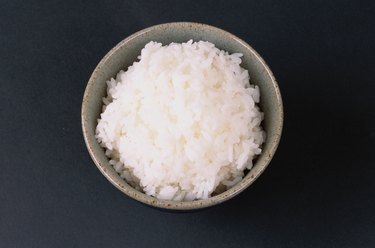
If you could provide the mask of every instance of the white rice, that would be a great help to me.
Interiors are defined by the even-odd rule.
[[[191,40],[183,44],[172,43],[166,46],[156,42],[151,42],[146,45],[138,59],[126,72],[120,71],[116,78],[108,81],[108,95],[104,100],[103,112],[97,126],[96,136],[100,144],[106,148],[106,154],[114,168],[126,181],[139,190],[159,199],[181,201],[208,198],[218,188],[230,188],[243,178],[245,169],[252,169],[252,159],[261,152],[261,146],[265,138],[265,133],[260,126],[263,116],[256,104],[260,97],[258,87],[250,84],[248,71],[240,67],[242,54],[230,54],[215,47],[212,43],[203,41],[195,42]]]

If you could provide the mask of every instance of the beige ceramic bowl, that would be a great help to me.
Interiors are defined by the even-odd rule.
[[[218,28],[203,24],[182,22],[157,25],[140,31],[123,40],[111,50],[107,54],[96,67],[89,80],[84,94],[81,113],[83,134],[89,152],[96,165],[103,175],[116,187],[124,193],[137,201],[159,208],[174,210],[192,210],[212,206],[230,199],[251,185],[267,166],[271,160],[277,148],[281,135],[283,123],[283,110],[281,97],[277,83],[270,69],[256,51],[245,42],[232,34]],[[146,43],[153,41],[161,42],[165,45],[174,42],[185,42],[191,39],[197,41],[202,40],[212,42],[220,49],[226,50],[230,53],[243,53],[242,66],[250,72],[251,83],[259,86],[261,97],[260,106],[265,118],[262,124],[267,134],[267,138],[263,147],[263,152],[256,160],[254,166],[239,183],[230,189],[209,199],[186,202],[179,202],[159,200],[136,190],[126,183],[115,171],[110,164],[103,150],[95,139],[95,130],[102,108],[102,99],[106,94],[106,81],[117,74],[121,69],[125,69],[135,61]]]

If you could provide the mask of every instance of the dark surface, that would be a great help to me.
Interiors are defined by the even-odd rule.
[[[374,1],[354,1],[250,1],[246,4],[229,1],[194,2],[180,1],[38,1],[0,1],[0,24],[0,148],[1,161],[0,184],[0,247],[337,247],[375,247],[375,84],[374,80],[375,34]],[[128,198],[106,181],[89,157],[81,134],[80,115],[82,95],[90,74],[104,54],[119,41],[136,31],[152,25],[172,21],[191,21],[207,23],[232,32],[251,44],[269,64],[279,82],[285,105],[285,123],[283,137],[277,153],[267,170],[250,188],[231,201],[207,210],[193,213],[167,213],[144,206]]]

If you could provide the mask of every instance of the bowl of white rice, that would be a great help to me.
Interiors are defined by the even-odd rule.
[[[279,144],[283,123],[283,111],[281,95],[276,81],[269,67],[254,49],[244,41],[228,32],[209,25],[185,22],[177,22],[158,25],[140,31],[123,40],[105,55],[91,75],[84,94],[81,113],[83,134],[89,152],[97,167],[112,184],[128,196],[144,204],[159,208],[173,210],[191,210],[213,206],[232,198],[250,186],[269,164]]]

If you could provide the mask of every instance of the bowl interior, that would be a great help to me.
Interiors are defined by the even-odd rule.
[[[238,38],[225,31],[208,25],[192,23],[171,23],[155,26],[138,32],[122,41],[105,56],[94,71],[88,83],[84,96],[82,108],[82,123],[85,140],[91,156],[98,167],[111,183],[128,195],[142,202],[156,207],[181,210],[193,209],[211,206],[226,200],[237,194],[247,187],[258,177],[268,164],[276,149],[280,138],[283,119],[281,98],[277,84],[270,70],[258,54],[247,44]],[[258,157],[254,166],[241,182],[229,190],[208,199],[188,202],[161,201],[137,191],[127,184],[115,171],[109,164],[104,152],[95,139],[95,130],[102,108],[102,98],[106,96],[106,81],[117,74],[121,70],[125,70],[136,61],[143,47],[150,41],[158,41],[164,45],[174,42],[185,42],[191,39],[197,41],[202,40],[212,42],[220,49],[226,50],[230,53],[243,53],[241,66],[249,71],[251,83],[259,86],[261,97],[260,106],[265,118],[262,125],[268,135],[263,148],[262,154]]]

